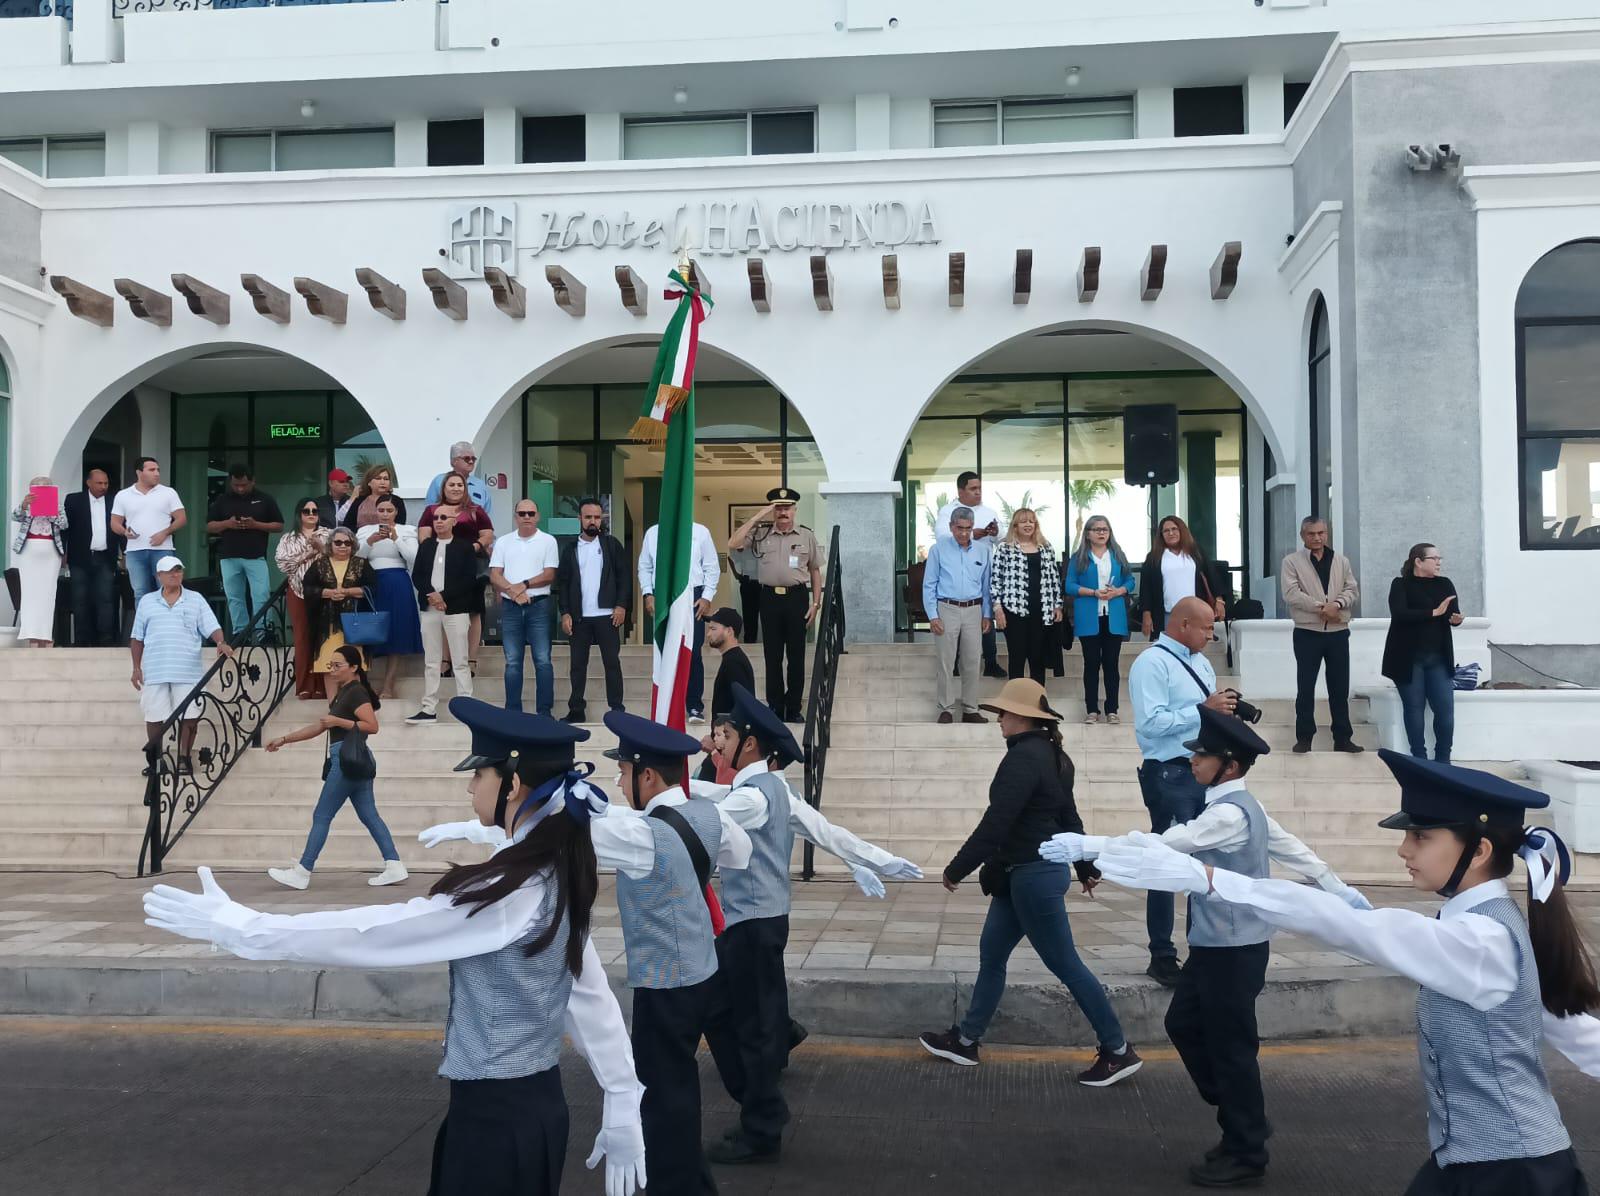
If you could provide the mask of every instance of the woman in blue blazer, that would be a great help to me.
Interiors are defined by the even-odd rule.
[[[1135,575],[1104,516],[1091,516],[1084,525],[1079,545],[1066,564],[1064,584],[1066,598],[1072,602],[1074,627],[1083,651],[1086,724],[1100,722],[1099,675],[1103,672],[1105,687],[1105,720],[1118,724],[1120,644],[1129,637],[1129,597],[1135,588]]]

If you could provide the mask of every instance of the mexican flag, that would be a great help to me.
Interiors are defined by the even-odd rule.
[[[690,581],[691,545],[693,524],[695,425],[693,377],[700,327],[712,305],[688,279],[689,270],[673,270],[665,297],[678,303],[663,336],[640,416],[632,430],[633,440],[666,444],[656,549],[652,719],[681,731],[686,727],[686,694],[694,634],[693,591]]]

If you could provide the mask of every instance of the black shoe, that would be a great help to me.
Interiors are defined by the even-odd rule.
[[[952,1026],[947,1032],[926,1032],[919,1036],[919,1042],[930,1054],[962,1066],[976,1066],[980,1063],[978,1043],[962,1044],[958,1026]]]
[[[1002,668],[996,663],[991,662],[984,665],[983,676],[990,678],[1005,679],[1009,679],[1009,675],[1008,671]]]
[[[1091,1067],[1078,1075],[1077,1080],[1081,1085],[1102,1088],[1111,1086],[1137,1073],[1142,1067],[1143,1062],[1129,1042],[1120,1055],[1100,1047]]]
[[[436,714],[420,710],[406,718],[405,722],[409,725],[424,725],[438,722]]]
[[[1189,1167],[1189,1178],[1191,1183],[1199,1187],[1219,1188],[1255,1187],[1261,1184],[1266,1173],[1266,1166],[1248,1164],[1226,1155],[1220,1155],[1212,1160],[1208,1155],[1207,1162]]]
[[[802,1024],[792,1018],[790,1020],[788,1048],[791,1052],[800,1046],[809,1036],[809,1030]]]
[[[1358,754],[1363,752],[1364,748],[1356,743],[1352,740],[1335,741],[1334,751],[1351,754]]]
[[[1204,1155],[1205,1162],[1212,1163],[1223,1157],[1226,1153],[1225,1147],[1219,1139],[1219,1143],[1206,1151]]]
[[[569,711],[561,721],[567,724],[579,724],[586,721],[586,711]]]
[[[769,1164],[778,1162],[781,1154],[781,1144],[775,1143],[769,1146],[759,1146],[740,1130],[709,1145],[704,1151],[707,1162],[722,1165]]]
[[[804,725],[805,719],[799,711],[788,712],[783,718],[783,721],[788,724],[793,724]]]
[[[1305,754],[1310,752],[1312,747],[1312,741],[1308,739],[1303,740],[1297,740],[1292,749],[1293,753],[1298,754]]]
[[[185,756],[178,760],[176,772],[180,776],[193,776],[194,771],[191,757]]]
[[[1176,987],[1182,969],[1175,957],[1163,957],[1153,958],[1146,970],[1146,975],[1152,978],[1165,987]]]

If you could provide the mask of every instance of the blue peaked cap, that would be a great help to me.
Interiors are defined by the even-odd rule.
[[[475,698],[455,697],[448,703],[451,714],[471,731],[471,752],[454,771],[471,771],[483,767],[516,763],[524,757],[554,764],[571,763],[575,757],[575,745],[589,738],[591,733],[582,728],[560,722],[548,716],[508,710]]]
[[[804,760],[804,753],[781,718],[767,706],[756,699],[749,689],[735,682],[731,687],[733,702],[732,720],[744,734],[753,735],[768,751],[787,758],[784,762]]]
[[[1527,810],[1547,808],[1550,799],[1546,794],[1485,771],[1422,759],[1384,748],[1377,753],[1401,785],[1401,810],[1378,823],[1386,829],[1417,829],[1446,826],[1522,828]]]

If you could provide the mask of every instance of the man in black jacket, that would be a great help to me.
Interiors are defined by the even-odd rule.
[[[102,469],[91,469],[82,491],[66,495],[63,506],[67,521],[65,541],[70,572],[73,619],[73,641],[76,646],[111,646],[116,638],[117,593],[116,588],[118,560],[125,541],[111,531],[111,500],[108,496],[109,477]]]
[[[472,671],[464,664],[468,659],[468,637],[473,596],[477,586],[476,557],[471,539],[455,535],[455,512],[439,511],[432,518],[431,538],[419,543],[411,577],[418,596],[425,665],[425,689],[420,710],[405,720],[409,725],[431,724],[437,721],[436,712],[444,645],[448,638],[452,658],[457,664],[452,673],[458,696],[473,696]]]
[[[623,546],[603,529],[605,511],[598,499],[588,498],[580,503],[580,537],[561,550],[554,587],[561,613],[561,630],[570,640],[570,697],[566,723],[580,723],[586,720],[585,694],[590,645],[598,645],[605,670],[607,707],[614,712],[624,710],[624,693],[620,657],[620,631],[631,603],[631,576]]]

